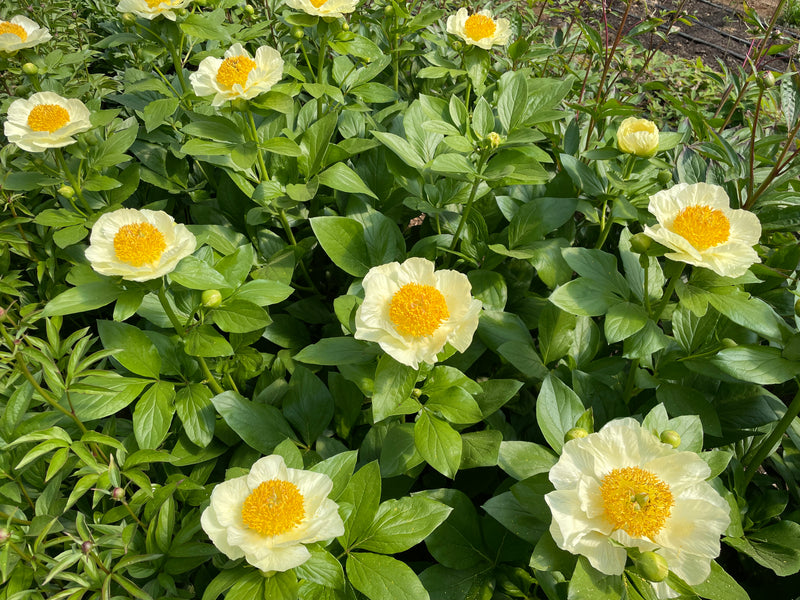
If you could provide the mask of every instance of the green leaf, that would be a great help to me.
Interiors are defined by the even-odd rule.
[[[759,564],[773,571],[779,576],[787,576],[792,575],[800,571],[800,524],[787,520],[781,520],[773,525],[747,533],[746,537],[740,538],[724,538],[724,542],[740,552],[749,556]]]
[[[800,374],[800,362],[787,360],[781,357],[781,353],[779,349],[771,347],[742,345],[735,347],[722,349],[710,362],[730,376],[740,380],[764,385],[782,383]]]
[[[156,449],[167,436],[176,409],[174,404],[176,396],[174,383],[157,381],[145,392],[136,404],[133,414],[133,428],[137,443],[141,449]]]
[[[472,126],[473,130],[478,137],[485,138],[488,134],[494,130],[495,119],[490,106],[484,97],[480,97],[475,105],[473,113]]]
[[[331,553],[324,550],[317,549],[312,546],[309,549],[311,556],[307,561],[294,569],[296,575],[300,578],[317,584],[336,589],[343,589],[345,585],[344,572],[341,564]]]
[[[489,499],[483,506],[484,510],[507,529],[520,538],[532,544],[537,543],[541,536],[549,527],[551,518],[550,513],[544,500],[544,493],[553,489],[545,473],[512,485],[511,491],[502,493]]]
[[[746,292],[736,291],[729,294],[711,293],[707,295],[707,299],[715,309],[732,321],[757,333],[771,341],[782,342],[782,329],[786,329],[782,320],[768,304],[757,298],[750,297]]]
[[[111,279],[102,280],[84,284],[70,289],[60,294],[48,302],[40,315],[44,317],[71,314],[90,311],[106,305],[117,299],[122,294],[124,290]]]
[[[333,416],[334,410],[334,404],[333,399],[327,387],[310,371],[301,365],[296,365],[283,404],[283,412],[287,419],[300,434],[307,445],[311,446],[329,424]]]
[[[316,365],[359,364],[372,361],[380,351],[377,345],[355,339],[348,336],[347,337],[325,338],[316,343],[306,347],[292,358],[296,361]]]
[[[453,479],[460,465],[462,453],[462,442],[460,434],[456,431],[445,421],[433,415],[428,410],[423,410],[416,423],[414,429],[415,444],[422,457],[435,469],[447,477]]]
[[[738,584],[734,578],[730,575],[715,561],[711,561],[711,574],[705,582],[698,584],[692,586],[695,592],[703,598],[710,600],[751,600],[746,591]]]
[[[205,324],[197,326],[190,330],[185,339],[185,344],[184,348],[186,353],[191,356],[206,357],[215,357],[230,356],[234,354],[233,349],[227,340],[210,325]]]
[[[381,492],[381,480],[379,467],[377,462],[373,461],[360,469],[351,477],[346,487],[337,501],[344,512],[350,511],[344,519],[345,533],[337,539],[344,549],[348,550],[362,540],[372,524],[378,509]]]
[[[285,439],[295,439],[295,435],[288,423],[279,410],[273,406],[249,401],[234,391],[226,391],[211,398],[212,405],[233,431],[250,446],[265,455],[271,454],[275,447]]]
[[[451,423],[462,424],[471,424],[476,423],[482,419],[482,412],[479,406],[470,393],[460,386],[453,386],[443,390],[431,392],[425,406],[429,410],[439,413]]]
[[[372,399],[373,422],[377,423],[388,417],[399,413],[395,412],[409,399],[416,382],[417,370],[398,362],[387,354],[380,358],[375,375],[374,392]],[[398,414],[406,414],[404,411]]]
[[[551,295],[549,300],[558,307],[571,314],[581,316],[600,316],[606,314],[611,307],[617,305],[621,300],[607,283],[582,277],[558,287]]]
[[[207,387],[201,384],[192,383],[179,389],[176,395],[175,408],[190,441],[201,448],[205,448],[212,441],[214,430],[214,408],[211,402],[212,394]]]
[[[538,444],[522,441],[503,441],[500,446],[499,460],[498,464],[507,474],[516,479],[522,480],[537,474],[548,472],[557,461],[557,457],[548,449]]]
[[[193,256],[187,256],[179,262],[177,266],[169,275],[171,280],[190,289],[202,290],[217,289],[225,289],[231,287],[223,275],[205,262]]]
[[[610,344],[623,340],[640,331],[646,324],[648,320],[648,316],[645,310],[640,306],[628,302],[612,305],[606,314],[604,323],[606,340]]]
[[[567,154],[562,153],[559,157],[565,170],[572,180],[574,186],[588,195],[596,197],[604,195],[606,192],[605,188],[606,186],[592,169],[575,157]]]
[[[568,596],[569,600],[618,600],[625,597],[625,591],[621,575],[606,575],[593,568],[585,557],[581,556],[577,564],[569,585]]]
[[[466,469],[482,467],[495,467],[498,463],[500,446],[502,441],[503,436],[502,432],[495,430],[482,430],[461,434],[462,442],[462,453],[460,469]]]
[[[420,171],[424,170],[425,164],[425,160],[421,157],[410,143],[405,139],[392,133],[372,131],[372,135],[397,155],[407,165]]]
[[[183,32],[199,40],[215,40],[223,42],[230,42],[230,36],[228,29],[223,23],[225,19],[225,12],[221,10],[216,10],[212,12],[205,12],[191,13],[180,23],[180,27]]]
[[[453,509],[435,500],[420,496],[402,498],[398,500],[388,500],[380,504],[374,520],[362,539],[356,546],[360,549],[385,554],[393,554],[405,551],[422,541],[446,519]]]
[[[382,476],[386,478],[401,475],[425,461],[417,450],[414,441],[414,423],[393,423],[386,434],[381,447],[380,462]]]
[[[143,115],[145,126],[148,133],[155,129],[167,120],[168,117],[172,116],[177,109],[180,103],[179,98],[163,98],[152,101],[144,108]]]
[[[548,374],[543,383],[536,404],[536,415],[539,426],[546,440],[556,452],[560,453],[564,443],[564,437],[567,431],[574,427],[586,409],[577,394],[559,379],[551,374]]]
[[[329,476],[333,483],[333,487],[328,497],[333,500],[337,500],[340,496],[349,482],[355,467],[357,458],[357,451],[349,451],[337,454],[323,461],[318,463],[309,469],[311,471],[325,474]]]
[[[320,244],[333,262],[346,273],[358,277],[363,277],[370,268],[370,259],[364,235],[364,228],[358,221],[344,217],[329,216],[310,218],[312,229]]]
[[[114,358],[124,367],[135,374],[156,379],[160,376],[161,359],[157,349],[147,336],[137,327],[123,323],[102,320],[97,322],[98,330],[104,348],[108,350],[115,350]]]
[[[92,392],[71,392],[68,400],[66,394],[59,402],[69,410],[73,409],[77,416],[84,422],[107,417],[123,409],[136,399],[150,380],[124,377],[114,374],[89,376],[81,380],[81,385]]]
[[[294,291],[292,287],[286,284],[276,281],[264,279],[256,279],[258,280],[248,281],[236,290],[234,297],[241,300],[245,300],[259,306],[265,306],[279,303],[291,296]]]
[[[501,123],[507,132],[513,131],[523,121],[527,106],[527,85],[525,77],[522,73],[510,71],[502,76],[500,80],[500,93],[497,106],[498,110],[498,117]]]
[[[445,521],[424,540],[429,551],[436,561],[447,567],[457,569],[469,569],[480,566],[488,566],[489,554],[485,546],[475,506],[471,500],[462,492],[452,489],[426,490],[420,493],[450,506],[453,510]]]
[[[377,200],[378,198],[363,181],[360,176],[344,163],[338,162],[319,174],[319,182],[333,189],[348,193],[358,193],[365,194]]]
[[[416,574],[406,564],[388,556],[362,552],[348,554],[346,566],[347,573],[350,583],[370,600],[429,600],[428,592],[424,588]]]
[[[215,324],[223,331],[231,333],[245,333],[262,329],[270,324],[272,320],[264,309],[253,303],[239,299],[225,301],[225,303],[211,312]]]

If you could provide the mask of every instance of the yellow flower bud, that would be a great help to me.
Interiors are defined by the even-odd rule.
[[[493,131],[487,135],[487,139],[491,148],[495,149],[499,147],[502,142],[501,136],[497,133]]]
[[[652,156],[657,152],[659,141],[659,132],[655,123],[646,119],[641,119],[633,117],[628,117],[621,123],[617,132],[617,143],[620,151],[642,157],[648,157]]]
[[[586,437],[590,434],[585,428],[576,427],[567,431],[564,437],[565,442]]]

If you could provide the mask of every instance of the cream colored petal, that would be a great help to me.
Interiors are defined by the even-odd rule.
[[[412,257],[402,263],[396,273],[397,282],[401,287],[409,283],[416,283],[422,285],[436,286],[436,280],[434,273],[435,266],[432,261],[418,257]]]
[[[311,556],[310,552],[302,544],[297,545],[277,548],[273,548],[269,553],[260,558],[258,558],[250,554],[246,554],[246,559],[248,563],[265,572],[274,571],[282,572],[299,566],[308,560]]]
[[[296,485],[300,493],[304,499],[304,508],[307,516],[313,516],[327,497],[332,489],[332,480],[325,474],[288,468],[287,470],[288,474],[288,480]]]
[[[201,515],[201,526],[214,545],[218,549],[229,558],[233,560],[243,557],[244,553],[239,547],[229,544],[227,538],[228,528],[219,523],[216,512],[210,507],[207,507]]]
[[[476,330],[478,326],[481,313],[482,303],[478,299],[473,299],[469,306],[468,311],[458,322],[448,339],[449,343],[460,352],[465,352],[471,344]]]
[[[643,463],[642,468],[652,473],[668,485],[673,495],[688,487],[704,481],[710,474],[710,468],[698,455],[692,452],[673,452]]]
[[[497,45],[507,45],[510,40],[511,34],[510,23],[508,19],[502,18],[498,18],[496,21],[496,30],[493,39],[493,43]]]
[[[752,247],[734,243],[730,243],[710,249],[703,253],[703,260],[698,264],[712,270],[721,276],[734,278],[739,277],[745,274],[752,264],[760,262],[760,258],[757,253]]]
[[[288,481],[289,474],[282,457],[278,455],[271,455],[266,457],[261,458],[254,463],[247,477],[247,482],[251,490],[257,488],[262,482],[276,480]]]
[[[212,492],[210,502],[210,507],[215,515],[216,521],[223,527],[230,527],[236,525],[241,525],[241,512],[242,506],[245,500],[250,493],[250,489],[247,484],[246,477],[244,476],[222,482],[216,486]]]
[[[760,239],[762,231],[761,223],[756,215],[746,210],[730,210],[727,215],[730,223],[731,235],[730,240],[739,242],[747,246],[752,246],[758,243]]]
[[[705,484],[709,491],[703,499],[680,497],[676,498],[671,514],[662,531],[657,534],[654,541],[666,548],[671,548],[677,551],[686,552],[699,556],[704,556],[710,559],[716,557],[720,551],[720,536],[726,529],[730,521],[728,507],[723,508],[715,504],[714,495],[724,502],[709,485]]]

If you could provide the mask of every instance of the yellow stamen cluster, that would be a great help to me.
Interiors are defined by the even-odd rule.
[[[695,205],[686,207],[675,217],[672,227],[673,231],[683,237],[699,251],[703,251],[709,248],[727,242],[730,236],[730,222],[722,211],[708,206]]]
[[[114,248],[116,256],[119,260],[135,267],[140,267],[146,264],[152,264],[158,261],[166,248],[165,238],[161,231],[149,223],[136,223],[122,226],[114,236]]]
[[[170,7],[172,6],[172,0],[145,0],[147,4],[150,8],[155,8],[159,7],[162,3]]]
[[[7,34],[12,34],[18,37],[21,41],[25,41],[28,38],[27,33],[23,27],[17,24],[5,21],[0,21],[0,35]]]
[[[220,66],[217,72],[216,78],[218,83],[224,87],[230,89],[236,84],[243,86],[246,84],[249,74],[256,66],[255,61],[248,57],[243,55],[226,58]]]
[[[310,0],[311,4],[316,8],[318,8],[326,3],[329,0]]]
[[[638,467],[627,467],[613,470],[603,478],[600,488],[604,507],[604,516],[615,529],[622,529],[632,537],[653,539],[662,529],[670,515],[675,501],[668,485],[652,473]]]
[[[59,129],[69,123],[70,119],[69,112],[64,108],[58,105],[52,104],[40,104],[33,107],[28,116],[27,121],[27,125],[34,131],[47,131],[51,133]]]
[[[298,526],[305,519],[304,499],[296,485],[290,482],[281,480],[269,480],[261,483],[245,500],[241,511],[243,523],[263,536],[275,536],[291,530]]]
[[[476,41],[492,36],[495,33],[496,25],[493,19],[484,15],[475,14],[468,17],[465,23],[464,30],[467,36]]]
[[[393,295],[389,311],[391,321],[400,333],[416,337],[432,335],[450,315],[443,294],[433,286],[410,283],[405,285]]]

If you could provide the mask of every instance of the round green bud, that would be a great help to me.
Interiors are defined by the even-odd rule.
[[[0,544],[2,544],[9,540],[11,536],[11,534],[9,530],[5,528],[0,528]]]
[[[670,185],[673,181],[673,176],[671,172],[667,170],[660,170],[658,173],[657,178],[660,185],[665,186]]]
[[[246,4],[243,9],[245,13],[251,16],[255,14],[255,8],[250,4]]]
[[[574,427],[566,432],[564,437],[564,441],[567,442],[573,440],[588,437],[589,433],[586,429],[578,427]]]
[[[463,45],[460,41],[456,40],[455,39],[452,43],[452,48],[457,51],[459,51],[462,49]]]
[[[350,29],[350,26],[348,22],[346,22],[346,21],[342,23],[342,30],[347,31],[351,30]]]
[[[421,396],[421,390],[418,388],[413,388],[411,392],[411,397],[415,399],[419,399]]]
[[[136,22],[136,16],[132,13],[127,12],[122,15],[121,19],[123,23],[124,24],[130,26],[134,25]]]
[[[672,430],[666,430],[661,433],[660,437],[660,441],[670,445],[674,448],[678,448],[681,443],[681,436],[676,431]]]
[[[178,15],[183,17],[187,15],[189,11],[185,8],[182,8],[177,10]]]
[[[640,574],[646,579],[653,582],[659,582],[665,580],[669,573],[668,563],[665,558],[653,551],[646,551],[641,553],[640,557],[636,561],[636,567]]]
[[[795,313],[798,316],[800,316],[800,299],[798,299],[795,303],[794,307]]]
[[[119,487],[115,487],[112,491],[111,495],[114,500],[120,501],[124,499],[125,495],[125,491],[124,489]]]
[[[202,298],[201,296],[203,306],[209,308],[216,308],[221,304],[222,300],[222,296],[220,292],[214,288],[210,290],[205,290],[202,294]]]
[[[75,193],[74,188],[68,185],[63,185],[57,190],[59,194],[68,199],[74,198]]]
[[[764,86],[768,88],[773,87],[776,82],[775,74],[771,71],[766,71],[762,76],[762,81]]]
[[[304,37],[305,33],[303,28],[299,26],[294,26],[291,30],[291,35],[294,39],[299,40],[300,40]]]
[[[631,251],[637,254],[645,254],[652,245],[652,239],[644,233],[640,232],[632,236],[630,240]]]
[[[384,7],[383,11],[385,16],[393,16],[395,13],[394,5],[393,7],[390,3]]]
[[[721,341],[722,345],[727,348],[733,348],[738,346],[738,343],[734,340],[730,338],[723,338]]]
[[[39,70],[37,66],[34,63],[28,62],[22,66],[22,70],[25,74],[30,75],[34,75],[38,74]]]

